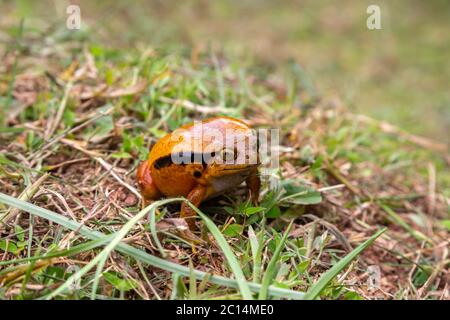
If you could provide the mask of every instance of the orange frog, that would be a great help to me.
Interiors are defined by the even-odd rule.
[[[255,204],[258,200],[260,184],[257,168],[259,164],[258,149],[258,143],[256,133],[243,121],[228,117],[215,117],[181,127],[160,139],[153,147],[150,152],[147,160],[140,164],[137,173],[137,178],[141,193],[146,201],[156,200],[163,196],[170,197],[181,196],[186,197],[194,206],[199,206],[201,202],[229,190],[245,181],[250,190],[250,197]],[[180,216],[186,220],[191,230],[195,229],[195,212],[188,205],[183,202],[181,207]]]

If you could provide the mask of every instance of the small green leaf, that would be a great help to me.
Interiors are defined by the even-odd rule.
[[[134,280],[130,279],[123,279],[119,277],[117,273],[113,272],[106,272],[102,274],[106,281],[113,285],[115,288],[121,291],[128,291],[133,289],[136,287],[136,283]]]
[[[279,216],[280,212],[278,212],[279,208],[272,211],[273,207],[277,206],[277,204],[279,201],[280,192],[284,190],[280,189],[282,188],[275,190],[273,190],[267,193],[261,202],[261,207],[267,208],[266,209],[266,217],[269,212],[272,212],[272,216],[269,216],[275,218]]]
[[[283,202],[287,202],[292,204],[307,205],[317,204],[321,202],[322,198],[320,192],[310,189],[306,189],[304,190],[299,192],[285,197],[280,200]]]
[[[297,204],[308,205],[317,204],[321,202],[322,200],[321,193],[315,190],[310,190],[305,194],[296,198],[295,197],[293,202]]]
[[[309,145],[305,145],[300,151],[300,159],[305,163],[310,164],[314,163],[315,159],[314,160],[314,155],[312,147]]]
[[[76,113],[70,110],[66,109],[63,115],[63,121],[66,127],[71,127],[76,121]]]
[[[103,137],[109,134],[114,128],[114,123],[111,115],[109,115],[100,118],[94,122],[93,127],[91,128],[86,129],[83,134],[85,138],[86,139],[90,139]]]
[[[280,216],[281,216],[281,211],[279,207],[280,206],[273,206],[266,214],[265,216],[268,218],[276,218]]]
[[[249,207],[244,209],[244,214],[248,216],[250,216],[254,214],[262,211],[266,209],[263,207]]]
[[[291,204],[308,205],[321,203],[322,199],[320,192],[309,187],[304,185],[299,184],[299,182],[294,180],[287,180],[283,182],[283,187],[285,192],[282,199],[279,201]]]
[[[166,134],[167,134],[167,132],[154,128],[152,128],[149,130],[155,137],[160,138]]]
[[[110,86],[114,83],[114,74],[112,69],[111,68],[107,68],[105,71],[105,79],[106,83]]]
[[[21,226],[19,225],[15,225],[15,230],[16,236],[19,241],[24,241],[24,236],[25,232]]]
[[[114,158],[121,159],[128,159],[133,157],[127,152],[117,152],[110,155]]]
[[[243,230],[243,226],[239,224],[229,224],[223,232],[224,235],[231,237],[235,237],[239,236],[242,232]]]
[[[343,300],[364,300],[363,297],[362,297],[357,293],[353,291],[348,291],[350,292],[345,293],[343,298],[345,299]]]
[[[12,253],[16,255],[19,253],[18,249],[15,243],[11,241],[4,240],[0,240],[0,250],[7,252]]]
[[[310,262],[309,258],[308,260],[305,260],[299,263],[296,267],[297,271],[301,274],[303,274],[307,269],[310,263]]]
[[[227,207],[223,207],[223,208],[227,213],[231,215],[234,214],[234,209],[231,207],[225,206]]]
[[[448,220],[441,220],[440,223],[442,226],[443,227],[447,229],[447,231],[450,231],[450,219],[446,219]]]
[[[313,164],[311,166],[311,170],[319,170],[321,168],[324,158],[323,160],[323,156],[318,156],[315,160]]]
[[[412,281],[415,287],[418,288],[422,287],[426,282],[432,273],[434,268],[428,265],[422,265],[422,268],[418,268],[413,277]]]
[[[28,242],[26,241],[18,241],[16,244],[19,250],[20,251],[27,246]]]

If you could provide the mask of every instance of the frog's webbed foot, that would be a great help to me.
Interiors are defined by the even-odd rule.
[[[185,219],[188,225],[190,230],[193,231],[197,229],[195,222],[196,212],[187,204],[184,201],[181,206],[180,217]],[[206,193],[206,187],[202,185],[198,185],[188,194],[187,198],[194,206],[198,207],[205,197]]]

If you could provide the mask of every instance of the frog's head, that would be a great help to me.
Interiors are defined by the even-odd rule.
[[[240,175],[245,174],[255,169],[260,164],[257,151],[247,147],[243,148],[234,147],[234,148],[225,147],[212,153],[211,154],[211,159],[206,161],[208,164],[206,168],[208,174],[213,177],[218,177],[230,175]]]
[[[223,148],[219,150],[206,153],[184,153],[185,158],[191,156],[191,161],[186,161],[178,167],[185,173],[199,183],[208,187],[208,193],[209,195],[218,193],[238,185],[246,179],[259,165],[257,161],[253,162],[250,161],[250,156],[243,154],[247,162],[242,162],[238,161],[239,157],[239,150],[232,148]],[[178,159],[172,157],[172,163],[178,162]]]
[[[199,181],[212,187],[214,191],[219,192],[240,184],[243,181],[252,173],[255,171],[259,164],[258,148],[256,138],[252,131],[247,131],[238,133],[231,139],[232,143],[228,143],[224,146],[219,144],[219,146],[207,148],[208,150],[202,154],[203,158],[202,166],[197,166],[192,168],[196,170],[195,174],[199,177]]]

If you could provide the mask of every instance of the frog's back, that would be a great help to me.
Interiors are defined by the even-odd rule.
[[[155,144],[151,150],[148,159],[152,163],[160,158],[165,157],[171,154],[175,151],[191,152],[194,150],[204,150],[207,144],[209,144],[215,138],[207,135],[214,130],[220,133],[224,138],[226,135],[228,130],[232,130],[245,133],[251,133],[251,129],[245,122],[241,120],[223,116],[224,117],[219,117],[211,118],[198,122],[191,123],[183,126],[166,135]],[[208,142],[204,140],[209,139]]]

